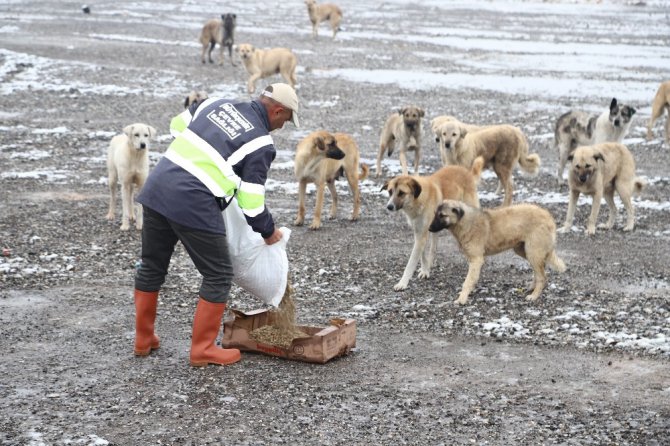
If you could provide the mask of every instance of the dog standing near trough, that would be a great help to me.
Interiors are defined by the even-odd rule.
[[[559,232],[564,233],[570,231],[580,193],[593,197],[591,212],[587,224],[587,235],[595,235],[597,218],[603,197],[609,206],[609,216],[607,222],[598,227],[608,229],[613,228],[617,213],[614,198],[615,190],[619,195],[627,213],[627,219],[623,231],[632,231],[635,223],[635,215],[632,203],[632,196],[641,192],[646,186],[646,182],[641,178],[635,176],[635,164],[633,156],[624,145],[617,143],[606,143],[597,145],[578,147],[568,159],[571,163],[569,175],[570,198],[565,222]]]
[[[341,10],[337,5],[330,3],[317,4],[315,0],[304,0],[307,7],[309,17],[312,24],[312,32],[313,38],[318,38],[318,28],[321,22],[329,21],[332,32],[332,39],[334,40],[339,29],[342,18],[342,14]]]
[[[468,170],[461,166],[446,166],[429,176],[423,177],[419,176],[399,175],[383,184],[382,190],[387,190],[389,195],[387,206],[388,211],[403,211],[413,231],[414,243],[410,257],[399,282],[394,285],[394,290],[399,291],[406,289],[420,261],[421,267],[418,275],[420,279],[430,277],[430,272],[435,256],[437,244],[437,235],[429,233],[429,227],[433,219],[437,208],[444,198],[455,199],[464,201],[475,207],[479,206],[477,187],[484,164],[483,158],[479,157],[474,162],[472,168]]]
[[[297,58],[291,50],[286,48],[259,49],[250,44],[245,44],[238,45],[237,50],[239,55],[249,76],[247,87],[248,93],[252,95],[255,90],[257,80],[271,76],[279,73],[290,86],[294,88],[297,81],[295,74],[297,63]]]
[[[149,171],[148,153],[151,141],[156,137],[156,129],[150,126],[139,122],[125,127],[122,134],[113,137],[109,146],[107,159],[108,175],[108,181],[110,196],[108,213],[106,218],[113,221],[115,214],[117,184],[121,183],[122,219],[121,230],[128,231],[131,220],[135,222],[136,229],[142,229],[143,217],[141,206],[134,203],[134,197],[144,185]]]
[[[220,57],[219,64],[222,65],[224,61],[224,48],[228,48],[229,57],[232,65],[236,66],[232,54],[236,24],[236,14],[228,13],[221,15],[221,19],[212,19],[206,22],[202,29],[200,37],[200,42],[202,45],[201,60],[203,64],[206,63],[204,54],[208,53],[208,61],[213,64],[212,52],[217,44],[220,46]]]
[[[667,111],[668,116],[665,123],[665,141],[668,146],[670,146],[670,81],[666,81],[660,84],[652,103],[652,107],[651,116],[647,128],[647,139],[651,140],[653,137],[652,129],[656,120],[662,116],[664,111]]]
[[[381,175],[381,162],[384,152],[391,156],[397,142],[399,146],[399,159],[401,166],[403,175],[408,175],[407,156],[407,151],[414,151],[414,173],[418,175],[419,164],[421,156],[422,119],[425,114],[424,110],[416,106],[407,106],[390,115],[385,122],[380,137],[380,147],[377,158],[376,165],[376,176],[378,179]]]
[[[462,305],[467,303],[470,294],[479,280],[480,273],[486,257],[511,249],[530,263],[534,273],[534,278],[531,286],[532,292],[525,298],[531,302],[538,299],[546,283],[546,264],[559,272],[566,271],[565,263],[556,255],[556,226],[552,216],[548,211],[538,206],[526,203],[486,210],[478,209],[456,200],[444,200],[437,209],[429,230],[434,233],[446,228],[451,232],[468,261],[468,272],[459,295],[455,302]]]
[[[636,111],[633,107],[618,102],[616,98],[612,98],[609,109],[598,115],[594,115],[581,111],[570,111],[560,116],[555,125],[555,145],[559,154],[559,164],[557,174],[559,185],[563,183],[563,173],[569,157],[578,146],[599,144],[607,142],[614,142],[621,143],[632,125],[632,118]]]
[[[353,196],[353,209],[350,220],[354,221],[358,220],[360,213],[360,198],[359,181],[367,177],[369,170],[367,165],[361,163],[359,173],[359,150],[357,144],[350,135],[343,133],[331,133],[322,130],[313,132],[299,142],[296,150],[295,163],[295,175],[299,182],[299,208],[295,223],[298,227],[304,223],[305,211],[306,187],[308,183],[315,183],[317,187],[316,202],[313,219],[309,229],[318,229],[321,225],[321,214],[324,202],[325,186],[329,189],[332,201],[330,212],[330,219],[336,218],[338,201],[335,182],[342,174],[346,177]]]

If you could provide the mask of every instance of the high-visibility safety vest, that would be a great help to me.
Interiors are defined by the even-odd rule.
[[[227,205],[234,196],[253,229],[268,237],[274,230],[274,224],[265,204],[265,181],[270,164],[275,154],[273,142],[268,130],[269,124],[263,106],[256,102],[235,104],[224,100],[211,98],[198,105],[197,109],[189,108],[172,119],[170,131],[175,137],[165,154],[164,159],[181,168],[178,172],[160,164],[154,170],[162,171],[164,178],[159,182],[149,178],[145,187],[162,188],[180,196],[184,200],[188,200],[186,188],[173,185],[167,175],[173,176],[176,184],[194,184],[189,180],[183,180],[180,175],[190,174],[216,198],[219,204]],[[190,200],[186,203],[169,203],[172,197],[158,191],[144,193],[144,188],[137,200],[163,214],[160,209],[155,209],[151,202],[159,202],[164,211],[171,214],[166,216],[188,226],[208,226],[204,230],[212,230],[210,223],[198,225],[195,215],[187,216]],[[161,195],[153,201],[151,195]]]

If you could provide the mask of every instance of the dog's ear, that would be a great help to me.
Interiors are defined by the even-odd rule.
[[[574,158],[574,155],[572,154],[570,154],[567,158],[568,161],[572,162]]]
[[[410,181],[410,186],[413,192],[414,198],[418,198],[421,193],[422,189],[421,185],[414,179],[412,178]]]
[[[123,133],[126,134],[129,138],[132,137],[133,129],[134,126],[132,124],[125,127],[124,126]]]
[[[237,15],[236,17],[236,14],[232,14],[233,19],[236,19]]]
[[[605,160],[602,154],[603,153],[597,152],[594,155],[594,160],[595,158],[596,162],[599,160],[604,162]]]
[[[461,126],[459,127],[460,133],[461,138],[465,137],[467,135],[468,131],[464,126]]]
[[[150,139],[154,139],[155,138],[157,134],[157,130],[153,127],[151,126],[147,126],[148,131],[149,129]]]
[[[189,96],[187,96],[185,97],[184,106],[185,108],[188,107],[189,103]]]
[[[315,145],[319,150],[324,151],[326,150],[325,142],[323,138],[321,137],[315,137],[314,142]]]
[[[636,112],[636,109],[632,107],[628,106],[624,107],[624,115],[625,113],[628,117],[632,117]]]
[[[462,207],[454,207],[453,210],[456,214],[458,216],[459,220],[463,218],[464,214],[464,211]]]
[[[617,107],[617,102],[616,98],[613,98],[610,105],[610,110],[612,110]]]
[[[398,114],[400,115],[404,115],[404,114],[406,110],[406,108],[402,108],[398,110]]]
[[[419,115],[420,117],[424,117],[425,116],[425,112],[424,109],[420,108],[418,108]]]
[[[389,190],[388,189],[390,181],[388,179],[383,185],[380,190],[381,191]]]

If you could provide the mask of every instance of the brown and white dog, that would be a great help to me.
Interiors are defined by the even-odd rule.
[[[619,103],[614,97],[610,104],[609,110],[604,111],[599,115],[592,115],[582,111],[570,111],[559,117],[555,126],[555,145],[559,154],[559,162],[557,174],[559,185],[563,183],[563,172],[569,157],[578,146],[598,144],[609,142],[616,142],[621,143],[628,132],[632,123],[632,118],[636,111],[633,107]]]
[[[387,152],[388,156],[392,154],[396,143],[399,144],[399,159],[401,166],[403,175],[408,175],[407,158],[407,151],[415,151],[414,168],[414,173],[417,175],[421,154],[422,119],[425,114],[424,109],[414,106],[407,106],[392,114],[388,117],[383,127],[380,137],[380,147],[376,163],[376,176],[378,179],[381,175],[381,162],[384,152]]]
[[[297,81],[295,74],[297,63],[297,58],[293,52],[287,48],[258,49],[250,44],[241,44],[237,47],[237,51],[249,76],[247,88],[249,94],[253,94],[255,90],[256,81],[279,73],[290,86],[294,88]]]
[[[539,155],[528,153],[529,147],[527,139],[519,128],[509,125],[500,125],[488,126],[475,131],[469,131],[467,127],[456,121],[446,121],[440,128],[440,143],[448,154],[449,160],[455,164],[469,168],[476,157],[482,156],[485,161],[485,166],[491,168],[497,175],[504,190],[504,196],[503,207],[511,204],[513,197],[513,186],[512,175],[517,162],[523,170],[532,175],[537,174],[541,163]]]
[[[232,56],[232,49],[234,42],[234,38],[236,23],[236,14],[227,13],[221,15],[221,19],[212,19],[206,22],[202,29],[200,37],[200,42],[202,46],[201,57],[201,62],[205,64],[205,55],[208,50],[208,62],[213,63],[212,55],[211,54],[217,44],[220,46],[220,59],[219,64],[222,65],[224,61],[224,48],[227,46],[231,65],[236,66]]]
[[[651,140],[653,137],[652,129],[656,120],[662,116],[664,111],[667,111],[668,115],[665,124],[665,141],[668,146],[670,146],[670,81],[665,81],[659,85],[659,87],[655,95],[652,105],[651,117],[647,127],[647,139]]]
[[[336,191],[335,182],[342,174],[346,177],[353,196],[353,209],[350,221],[358,220],[360,213],[360,198],[359,181],[367,177],[369,170],[367,165],[361,163],[359,172],[359,150],[357,144],[350,135],[343,133],[331,133],[322,130],[313,132],[298,143],[295,159],[295,175],[299,182],[299,210],[294,224],[301,226],[304,222],[306,187],[308,183],[315,183],[317,187],[316,202],[313,219],[309,229],[319,229],[321,225],[321,214],[324,202],[325,186],[329,189],[332,200],[330,219],[336,218],[338,201],[338,197]]]
[[[394,286],[394,290],[398,291],[406,289],[412,276],[416,270],[420,260],[421,266],[418,278],[428,278],[434,260],[437,244],[437,236],[429,233],[428,229],[434,217],[434,213],[444,198],[463,200],[473,206],[479,206],[479,201],[477,193],[477,186],[484,164],[483,158],[478,158],[473,164],[472,169],[468,170],[460,166],[445,166],[433,174],[427,177],[403,175],[397,176],[385,183],[381,190],[388,190],[389,198],[386,208],[390,211],[402,211],[413,230],[414,242],[410,257],[399,282]]]
[[[209,98],[207,92],[201,90],[199,91],[193,90],[185,97],[184,104],[184,108],[187,108],[196,102],[199,103]]]
[[[329,21],[332,32],[332,39],[334,40],[339,29],[339,27],[342,17],[341,9],[337,5],[330,3],[317,4],[315,0],[305,0],[310,20],[312,24],[312,32],[313,38],[318,38],[318,27],[321,22]]]
[[[129,230],[129,221],[135,221],[136,230],[142,229],[143,220],[141,206],[137,204],[137,212],[135,212],[134,197],[142,188],[146,180],[149,171],[148,154],[150,143],[156,136],[156,129],[143,123],[135,123],[125,127],[122,134],[113,137],[109,146],[107,159],[108,175],[108,181],[110,196],[107,219],[112,221],[115,217],[117,183],[121,182],[122,214],[122,223],[120,229],[125,231]]]
[[[523,204],[484,210],[478,209],[456,200],[445,200],[438,208],[430,227],[430,232],[437,232],[446,228],[452,233],[469,263],[468,272],[460,293],[455,302],[462,305],[468,302],[468,298],[478,281],[485,257],[511,249],[530,263],[534,273],[534,279],[531,287],[533,291],[525,298],[530,301],[535,301],[540,295],[546,283],[545,264],[562,273],[566,268],[564,262],[556,255],[556,226],[552,216],[547,210],[532,204]]]
[[[593,197],[592,208],[587,224],[587,234],[591,235],[595,234],[597,220],[602,198],[606,200],[609,207],[609,216],[607,222],[599,227],[609,230],[613,227],[617,214],[614,198],[615,191],[619,194],[627,213],[627,219],[623,231],[632,231],[635,223],[634,209],[632,205],[632,196],[641,192],[646,185],[646,181],[636,176],[634,158],[626,146],[618,143],[605,143],[597,145],[578,147],[568,159],[571,163],[569,175],[570,198],[565,222],[559,232],[564,233],[570,231],[574,216],[579,195],[582,193]]]

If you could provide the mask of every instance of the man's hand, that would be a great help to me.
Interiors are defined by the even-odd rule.
[[[283,235],[282,232],[277,229],[275,229],[273,233],[270,237],[264,239],[264,240],[267,245],[271,245],[277,242],[282,239]]]

